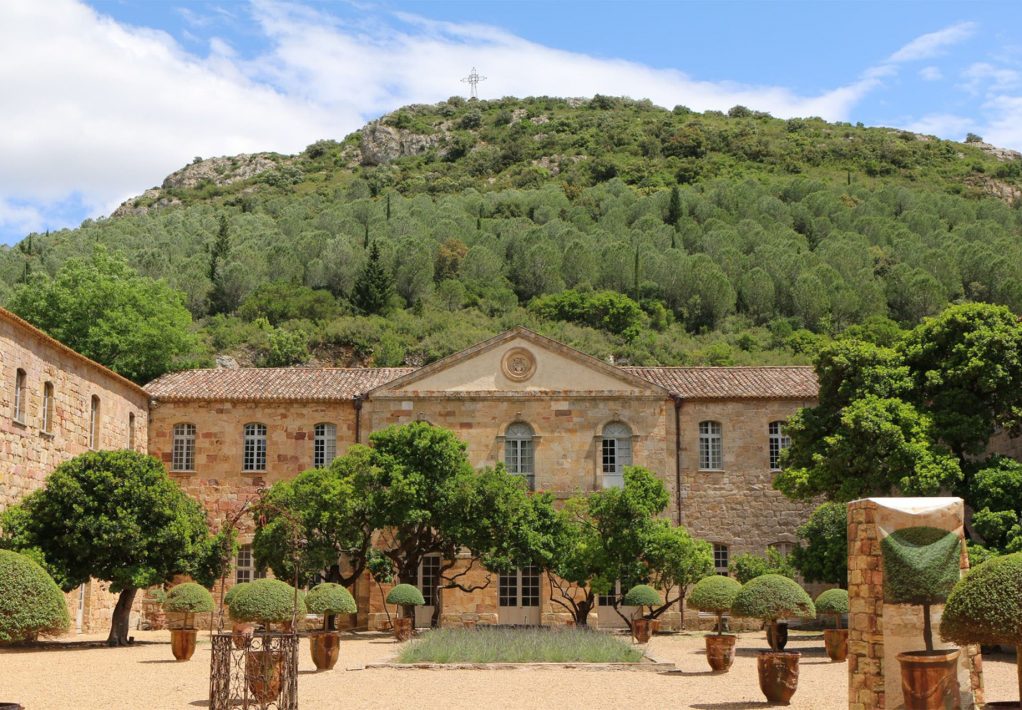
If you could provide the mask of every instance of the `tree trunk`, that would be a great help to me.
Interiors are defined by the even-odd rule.
[[[594,605],[595,601],[595,597],[591,594],[587,596],[585,600],[576,605],[575,622],[577,626],[586,627],[588,626],[588,616]]]
[[[771,632],[769,635],[771,651],[775,652],[779,652],[778,643],[778,628],[776,619],[772,619],[768,622]]]
[[[925,650],[928,651],[933,651],[933,640],[931,622],[930,604],[923,604],[924,624],[923,634],[924,632]]]
[[[111,628],[107,641],[107,646],[123,646],[129,643],[128,636],[131,610],[137,590],[136,588],[127,588],[120,592],[112,617]]]

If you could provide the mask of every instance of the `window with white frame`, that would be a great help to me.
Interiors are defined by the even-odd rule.
[[[729,549],[728,545],[719,543],[713,543],[713,552],[714,564],[717,574],[725,575],[729,575]]]
[[[195,471],[195,453],[196,427],[189,423],[179,423],[174,425],[173,430],[172,453],[172,471]]]
[[[313,463],[314,467],[320,468],[329,466],[336,457],[337,431],[336,425],[327,423],[321,423],[314,426],[314,459]]]
[[[704,470],[719,470],[723,469],[722,460],[722,427],[720,423],[715,421],[704,421],[699,423],[699,469]]]
[[[433,554],[423,557],[420,563],[418,578],[418,585],[419,589],[422,594],[427,606],[433,606],[436,587],[440,584],[441,558],[439,554]]]
[[[244,426],[244,444],[243,471],[265,471],[267,455],[267,430],[265,425],[260,423],[251,423]]]
[[[93,395],[91,399],[89,427],[89,448],[94,449],[98,448],[100,441],[100,427],[101,405],[100,400],[98,396]]]
[[[260,579],[265,577],[265,571],[257,570],[255,564],[254,557],[251,544],[246,544],[239,547],[236,558],[235,571],[235,583],[251,582],[255,579]]]
[[[602,459],[603,487],[608,488],[624,487],[623,468],[632,465],[632,433],[629,427],[621,422],[612,422],[605,426],[602,435],[601,455]]]
[[[785,434],[783,429],[785,424],[783,421],[774,421],[769,424],[769,466],[771,470],[779,470],[781,452],[790,446],[791,442],[790,438]]]
[[[769,547],[775,549],[781,556],[788,557],[793,553],[795,546],[794,542],[780,541],[771,544]]]
[[[46,433],[52,433],[54,409],[54,388],[52,382],[45,382],[43,390],[43,396],[42,417],[41,430]]]
[[[505,432],[505,465],[508,472],[522,477],[526,480],[529,490],[534,490],[534,451],[533,430],[529,425],[523,422],[517,422],[510,425]]]
[[[13,418],[16,422],[23,423],[25,419],[26,401],[26,374],[25,370],[19,368],[16,372],[15,390],[14,395]]]

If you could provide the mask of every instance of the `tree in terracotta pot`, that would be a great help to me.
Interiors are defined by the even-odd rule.
[[[305,598],[306,607],[309,613],[322,615],[324,623],[321,630],[310,635],[310,646],[313,660],[318,670],[332,670],[336,663],[339,655],[339,632],[331,629],[330,618],[337,614],[351,614],[357,612],[357,605],[352,595],[344,586],[334,583],[321,583],[308,592]]]
[[[197,629],[194,623],[194,614],[213,613],[215,606],[212,595],[207,589],[194,582],[187,582],[175,586],[167,592],[163,607],[165,612],[184,615],[182,628],[171,628],[171,643],[173,656],[179,661],[188,661],[195,652]]]
[[[1015,646],[1019,702],[1005,702],[985,703],[984,708],[1022,708],[1022,553],[1014,553],[986,561],[969,571],[955,586],[949,596],[941,618],[939,632],[943,640],[961,645],[974,644],[1002,644]]]
[[[694,585],[687,599],[688,606],[700,611],[714,613],[716,617],[716,633],[705,635],[707,661],[714,671],[727,672],[733,663],[736,635],[723,633],[723,615],[730,611],[736,597],[742,586],[736,579],[721,575],[713,575],[704,578]]]
[[[771,641],[771,651],[758,653],[757,660],[760,687],[769,702],[789,703],[797,688],[800,653],[794,652],[783,652],[776,645],[778,620],[791,617],[814,618],[816,613],[813,601],[801,586],[789,578],[776,574],[766,574],[750,580],[737,594],[731,612],[737,616],[764,620],[775,633],[767,636]]]
[[[816,610],[818,615],[828,615],[833,617],[835,628],[828,628],[824,630],[824,637],[827,654],[832,661],[839,662],[845,661],[847,656],[847,646],[848,630],[841,627],[841,615],[848,613],[848,591],[841,589],[830,589],[821,593],[815,601]]]
[[[632,619],[632,631],[637,643],[644,644],[648,642],[652,634],[652,620],[646,616],[641,615],[642,607],[650,607],[650,614],[654,607],[658,607],[664,603],[659,593],[648,585],[640,584],[632,587],[624,596],[622,600],[622,605],[638,607],[640,616]]]
[[[243,590],[250,582],[241,582],[231,587],[224,596],[223,601],[224,605],[228,608],[228,614],[232,623],[232,637],[234,646],[239,649],[243,648],[247,645],[253,634],[255,627],[255,623],[244,621],[240,621],[234,618],[230,611],[231,602],[236,594]]]
[[[400,607],[401,614],[393,620],[393,627],[395,636],[398,641],[406,641],[411,638],[414,621],[414,607],[424,605],[425,601],[419,589],[409,584],[397,584],[388,594],[385,602]]]
[[[931,616],[931,606],[943,603],[960,577],[961,541],[955,533],[931,527],[912,527],[893,532],[881,541],[884,579],[884,599],[885,603],[918,605],[922,607],[924,650],[901,653],[897,655],[901,668],[902,688],[906,710],[938,710],[953,702],[953,694],[958,692],[956,666],[960,653],[959,649],[934,649]]]
[[[297,594],[294,587],[276,579],[260,579],[246,584],[232,596],[229,608],[233,620],[262,624],[264,635],[268,634],[272,624],[290,624],[293,619],[302,617],[307,613],[302,595]],[[245,657],[246,678],[249,690],[258,701],[265,704],[276,700],[279,696],[284,673],[284,655],[280,652],[264,648],[268,639],[264,638],[263,647],[257,650],[248,645]]]

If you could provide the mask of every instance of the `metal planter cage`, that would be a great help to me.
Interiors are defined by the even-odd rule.
[[[297,684],[299,636],[294,633],[257,632],[251,636],[220,631],[212,635],[212,655],[210,675],[210,710],[231,710],[237,707],[256,710],[296,710],[298,706]]]

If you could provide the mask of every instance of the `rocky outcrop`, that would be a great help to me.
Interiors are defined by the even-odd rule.
[[[362,129],[360,149],[362,166],[382,165],[398,158],[422,154],[438,145],[444,137],[438,134],[430,135],[417,134],[403,129],[399,129],[377,121],[369,124]]]
[[[973,142],[968,145],[978,148],[1000,160],[1005,162],[1009,162],[1013,160],[1022,160],[1022,153],[1017,151],[992,145],[984,142]]]
[[[111,213],[110,217],[142,216],[155,209],[175,206],[181,204],[180,199],[164,196],[160,188],[149,188],[141,195],[130,199],[122,203]]]
[[[191,189],[206,183],[210,183],[221,186],[248,179],[277,167],[286,160],[276,153],[257,153],[232,156],[217,157],[196,161],[167,176],[161,187],[165,189],[178,188]]]

